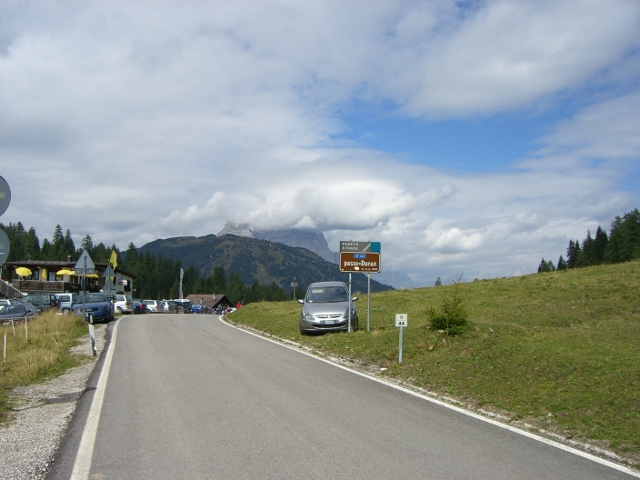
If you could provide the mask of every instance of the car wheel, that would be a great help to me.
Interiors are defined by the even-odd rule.
[[[301,324],[299,327],[300,334],[303,335],[307,335],[307,333],[303,328]]]
[[[63,308],[62,311],[63,314],[68,314],[70,313],[70,309],[68,308]]]
[[[357,316],[356,318],[351,318],[352,322],[351,326],[353,331],[358,331],[359,329],[358,320]]]
[[[117,307],[117,309],[118,313],[122,314],[124,313],[122,308],[121,307]]]

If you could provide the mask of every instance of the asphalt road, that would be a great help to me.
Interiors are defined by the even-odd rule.
[[[636,478],[626,473],[406,393],[223,324],[213,315],[155,315],[128,316],[119,320],[110,368],[87,478],[112,479],[255,479],[259,478],[296,479],[577,479],[582,480]],[[70,478],[69,470],[73,464],[90,400],[98,391],[90,387],[86,405],[82,405],[50,478]]]

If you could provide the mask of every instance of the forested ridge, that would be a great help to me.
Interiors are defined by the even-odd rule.
[[[561,254],[556,264],[543,258],[538,268],[538,272],[546,272],[571,268],[578,268],[602,264],[612,264],[626,262],[640,258],[640,212],[637,208],[621,216],[616,216],[612,222],[609,234],[598,225],[594,238],[589,230],[586,237],[582,242],[570,240],[566,253],[566,259]]]
[[[148,251],[141,253],[131,242],[126,251],[121,252],[116,245],[106,246],[102,243],[94,244],[90,234],[84,237],[79,248],[76,247],[69,229],[64,234],[61,225],[56,226],[51,240],[44,238],[41,243],[34,227],[25,229],[21,222],[0,225],[10,240],[10,249],[7,261],[34,260],[65,261],[70,258],[74,262],[85,249],[95,263],[107,263],[114,250],[118,255],[118,267],[138,277],[134,285],[134,297],[148,299],[169,299],[178,298],[180,271],[183,267],[180,260],[165,259],[161,253],[156,255]],[[221,266],[214,267],[211,275],[204,276],[190,264],[183,272],[183,296],[201,293],[206,294],[223,293],[233,302],[281,301],[287,299],[287,293],[275,282],[263,285],[256,280],[250,285],[244,284],[237,272],[227,271]],[[8,280],[13,271],[4,268],[2,275],[3,280]]]

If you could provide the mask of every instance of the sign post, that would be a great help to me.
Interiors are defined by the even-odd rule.
[[[4,178],[0,175],[0,216],[6,212],[11,200],[11,191],[8,184]],[[8,257],[10,252],[10,242],[6,233],[2,230],[0,230],[0,267],[4,264]],[[1,268],[0,269],[1,274]]]
[[[407,326],[408,322],[408,314],[395,314],[395,326],[399,328],[399,363],[402,363],[402,357],[403,335],[403,329]]]
[[[83,319],[89,320],[89,332],[92,351],[95,357],[95,333],[93,323],[93,314],[87,317],[86,308],[86,275],[95,274],[95,265],[86,250],[84,250],[74,267],[74,271],[82,276],[83,302],[82,313],[83,311]]]
[[[377,242],[340,241],[340,257],[339,266],[341,272],[349,272],[349,326],[348,330],[350,333],[351,303],[351,272],[367,273],[368,278],[367,307],[367,332],[370,332],[370,296],[371,292],[370,279],[371,273],[380,273],[380,265],[381,243]]]

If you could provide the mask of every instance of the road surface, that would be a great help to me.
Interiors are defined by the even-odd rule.
[[[117,323],[102,374],[102,388],[95,376],[75,419],[49,479],[69,479],[75,466],[74,478],[90,479],[301,479],[562,479],[591,480],[637,478],[627,473],[423,399],[221,323],[216,316],[155,314],[123,317]],[[93,415],[96,420],[95,440],[87,433],[92,415],[89,406],[101,397],[103,407]]]

